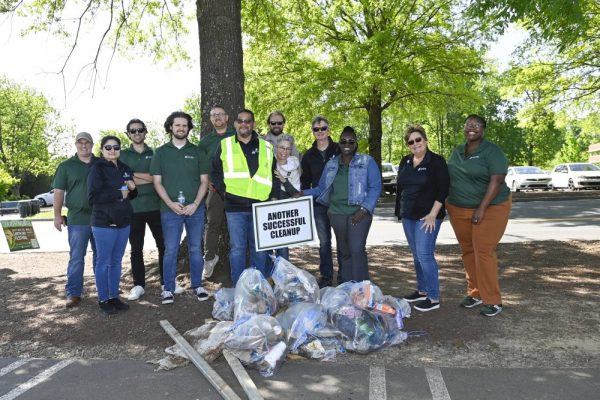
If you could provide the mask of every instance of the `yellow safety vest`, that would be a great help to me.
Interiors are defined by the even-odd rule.
[[[221,140],[221,158],[223,166],[224,176],[224,181],[226,188],[226,192],[238,196],[262,201],[268,200],[272,187],[272,171],[273,151],[271,143],[259,138],[259,147],[258,168],[254,176],[250,177],[247,161],[241,147],[236,141],[236,136],[231,136]]]

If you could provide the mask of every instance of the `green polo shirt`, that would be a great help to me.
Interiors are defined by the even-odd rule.
[[[179,191],[183,191],[187,204],[191,203],[196,197],[200,184],[200,175],[209,173],[210,162],[204,152],[200,151],[198,147],[188,142],[180,149],[176,148],[170,141],[156,150],[150,165],[150,175],[160,175],[162,184],[166,191],[172,201],[177,201]],[[160,205],[161,211],[169,211],[168,206],[161,200]]]
[[[133,172],[148,173],[150,170],[150,166],[154,153],[151,148],[144,144],[144,149],[142,153],[138,153],[133,147],[133,145],[126,149],[122,150],[119,159],[133,170]],[[160,204],[160,199],[157,194],[152,183],[137,185],[138,195],[135,199],[131,200],[131,203],[133,207],[134,213],[147,212],[159,210]]]
[[[348,189],[349,187],[348,182],[349,170],[349,166],[345,166],[340,163],[337,174],[333,182],[330,197],[330,204],[328,212],[332,214],[343,215],[352,215],[361,207],[356,205],[348,205],[349,193]]]
[[[67,216],[69,225],[89,225],[91,216],[92,209],[88,202],[87,187],[87,180],[89,168],[98,158],[94,157],[89,163],[84,163],[75,155],[59,164],[52,185],[54,189],[65,190],[65,205],[68,210]]]
[[[198,146],[208,157],[212,161],[217,148],[221,140],[228,137],[235,135],[235,130],[229,126],[227,130],[223,135],[219,135],[214,129],[206,136],[202,138]]]
[[[508,161],[502,150],[496,144],[483,140],[475,152],[467,157],[464,156],[465,148],[466,144],[459,145],[455,149],[448,160],[448,166],[450,177],[450,186],[447,201],[456,206],[466,208],[477,208],[484,197],[492,175],[506,174],[508,167]],[[498,204],[507,200],[511,192],[504,181],[497,196],[492,200],[491,204]]]

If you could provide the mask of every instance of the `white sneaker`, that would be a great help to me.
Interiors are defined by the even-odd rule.
[[[175,284],[175,289],[173,293],[176,294],[181,294],[185,291],[182,287],[177,284]],[[164,285],[161,285],[161,290],[164,291]]]
[[[201,286],[195,289],[195,293],[199,301],[204,301],[208,299],[209,297],[206,291]]]
[[[127,299],[130,301],[134,301],[139,299],[145,293],[145,289],[142,286],[136,285],[131,290]]]
[[[211,277],[214,271],[214,269],[216,265],[219,260],[219,256],[215,254],[215,257],[211,260],[205,261],[204,264],[203,274],[202,275],[203,279],[206,279]]]
[[[167,291],[162,291],[161,295],[162,303],[163,304],[173,304],[174,300],[173,294],[171,292]]]

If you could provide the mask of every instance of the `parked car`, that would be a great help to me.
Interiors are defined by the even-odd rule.
[[[382,179],[383,185],[385,190],[391,193],[395,193],[396,189],[397,181],[397,172],[392,163],[382,163]]]
[[[594,164],[590,163],[566,163],[555,166],[551,174],[552,178],[552,183],[554,188],[567,188],[571,190],[577,190],[587,188],[600,189],[600,168]]]
[[[46,193],[35,195],[34,199],[38,200],[38,201],[42,207],[46,206],[50,206],[53,205],[53,201],[54,189],[52,189],[52,190]]]
[[[507,185],[513,193],[522,190],[533,190],[535,189],[548,190],[552,188],[552,176],[538,167],[530,166],[515,166],[513,167],[509,167],[505,180]]]

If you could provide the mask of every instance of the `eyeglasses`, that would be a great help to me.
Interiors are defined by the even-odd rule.
[[[242,123],[249,124],[255,122],[251,119],[243,119],[239,118],[236,120],[238,123]]]
[[[423,139],[422,137],[418,137],[413,140],[409,140],[408,139],[407,144],[410,146],[416,143],[420,143]]]
[[[103,146],[104,150],[109,151],[113,150],[118,151],[121,149],[121,146],[117,144],[115,145],[105,145]]]
[[[284,151],[291,151],[291,147],[286,147],[278,146],[278,149],[280,149]]]
[[[135,134],[137,133],[139,134],[147,132],[145,128],[132,128],[131,130],[130,128],[128,132],[131,134]]]
[[[320,131],[323,132],[327,131],[329,129],[328,126],[324,126],[320,127],[314,127],[313,126],[312,131],[316,133]]]
[[[210,117],[223,117],[227,115],[225,112],[216,112],[214,113],[210,113]]]
[[[483,128],[483,125],[479,123],[469,123],[464,125],[464,128],[469,129],[476,129]]]
[[[271,126],[272,125],[282,126],[285,123],[282,121],[271,121],[269,122]]]
[[[355,145],[356,143],[357,142],[353,139],[348,139],[346,140],[341,140],[340,139],[339,144],[344,145],[348,144],[349,145]]]

